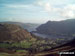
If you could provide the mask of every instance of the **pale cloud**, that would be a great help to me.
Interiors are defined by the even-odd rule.
[[[48,13],[52,13],[59,14],[58,16],[60,16],[64,18],[75,18],[75,4],[68,4],[63,7],[64,8],[59,7],[55,7],[53,6],[48,2],[44,3],[40,1],[39,3],[38,1],[38,5],[42,6],[46,12],[47,10]]]
[[[17,4],[12,5],[14,4],[7,4],[4,6],[11,8],[26,8],[30,6],[31,5],[27,5]]]
[[[65,9],[74,10],[75,10],[75,4],[71,4],[67,5]]]
[[[61,15],[62,17],[71,18],[75,18],[75,4],[71,5],[73,4],[71,4],[66,6],[62,9],[61,10]]]
[[[38,0],[37,4],[42,7],[43,7],[43,9],[47,12],[51,14],[52,13],[58,14],[58,16],[65,18],[75,18],[75,4],[66,4],[65,6],[61,7],[57,7],[53,6],[50,2],[43,2],[43,0]],[[66,0],[66,2],[69,1],[67,0]],[[65,3],[61,4],[64,5],[64,4]],[[65,0],[63,1],[64,3]]]
[[[38,1],[36,4],[40,6],[43,6],[44,3],[42,1]]]
[[[61,8],[55,8],[52,4],[51,6],[50,2],[44,2],[41,0],[37,0],[39,1],[35,4],[42,7],[45,11],[49,13],[52,12],[57,12],[61,10]]]
[[[64,17],[69,18],[74,18],[75,17],[75,13],[71,10],[69,11],[63,11],[61,15]]]
[[[39,1],[38,0],[37,5],[43,7],[45,11],[50,12],[52,9],[51,4],[47,2],[48,3],[41,2],[43,1]]]
[[[45,6],[45,10],[49,12],[52,11],[52,6],[48,3],[47,3],[43,6]]]

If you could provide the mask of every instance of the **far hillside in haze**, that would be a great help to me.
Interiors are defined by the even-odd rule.
[[[51,35],[52,33],[52,35],[56,34],[60,35],[61,34],[66,35],[75,34],[75,19],[67,19],[69,20],[57,21],[48,21],[47,23],[43,24],[38,27],[36,32],[43,34],[46,34]]]

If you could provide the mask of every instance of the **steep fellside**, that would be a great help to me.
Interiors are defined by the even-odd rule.
[[[13,42],[18,41],[25,40],[25,38],[31,38],[32,37],[30,33],[28,32],[26,31],[28,30],[25,30],[17,25],[11,24],[0,24],[0,42],[4,41],[4,42],[8,41],[9,43],[9,41]]]
[[[52,34],[50,35],[54,34],[52,35],[56,34],[54,35],[59,34],[63,34],[64,35],[69,34],[67,35],[74,34],[75,32],[75,19],[67,19],[69,20],[59,21],[48,21],[47,23],[43,24],[38,27],[36,32],[43,34],[50,34],[48,35]]]

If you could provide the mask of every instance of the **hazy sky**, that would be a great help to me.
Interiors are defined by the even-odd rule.
[[[75,18],[75,0],[0,0],[0,21],[16,21],[28,23],[28,22],[31,23],[43,23],[49,20],[53,20],[57,21],[66,19]]]

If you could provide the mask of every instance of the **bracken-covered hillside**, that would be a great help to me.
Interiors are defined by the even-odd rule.
[[[0,42],[5,41],[12,41],[13,42],[17,41],[26,40],[24,39],[29,37],[30,39],[32,37],[30,33],[26,30],[25,30],[19,26],[18,25],[10,24],[0,24]]]

